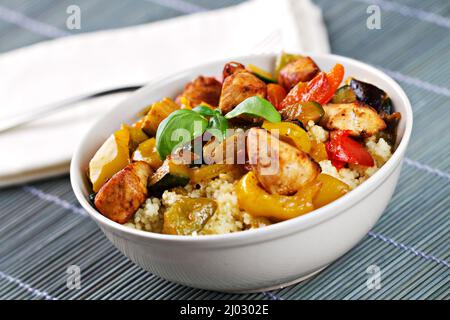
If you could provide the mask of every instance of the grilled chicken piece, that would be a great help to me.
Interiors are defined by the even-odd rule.
[[[103,215],[114,221],[122,224],[127,222],[147,198],[147,181],[152,172],[150,165],[142,161],[138,161],[130,164],[116,174],[108,181],[104,184],[95,197],[95,206]]]
[[[245,70],[245,66],[243,64],[236,62],[230,62],[226,64],[225,64],[222,75],[223,76],[223,80],[229,76],[239,71],[243,71]]]
[[[320,168],[307,154],[288,144],[277,139],[265,130],[258,128],[253,128],[249,130],[247,140],[247,149],[250,166],[255,173],[258,180],[265,190],[272,194],[290,195],[295,193],[301,189],[307,183],[315,179],[320,172]]]
[[[206,144],[203,148],[203,158],[205,163],[210,164],[245,164],[246,159],[245,156],[245,132],[242,130],[237,130],[235,134],[231,135],[221,142],[212,141]]]
[[[349,130],[351,135],[357,137],[359,136],[364,137],[369,137],[386,128],[386,124],[377,112],[369,106],[357,103],[350,103],[346,104],[329,104],[323,106],[325,114],[321,121],[321,125],[330,130]]]
[[[222,88],[222,84],[217,80],[213,77],[208,77],[200,76],[195,79],[187,84],[186,85],[183,92],[176,99],[177,103],[180,103],[181,97],[185,97],[190,103],[193,107],[198,105],[203,102],[205,102],[213,106],[218,106],[221,92]]]
[[[265,83],[249,72],[240,70],[229,76],[225,79],[223,84],[222,91],[220,98],[219,107],[222,111],[224,115],[229,112],[241,102],[248,98],[256,95],[265,98],[267,89]]]
[[[300,82],[305,82],[311,80],[320,70],[313,60],[309,57],[300,57],[300,58],[288,64],[282,69],[280,71],[278,78],[278,82],[288,91]]]

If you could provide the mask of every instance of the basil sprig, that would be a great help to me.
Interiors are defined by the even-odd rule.
[[[177,110],[173,112],[159,124],[156,136],[156,149],[161,159],[165,159],[173,150],[179,146],[185,145],[194,139],[200,136],[207,130],[221,142],[226,136],[228,126],[228,122],[218,109],[212,109],[204,105],[200,105],[191,110],[187,109]]]
[[[192,109],[193,111],[197,112],[206,117],[210,117],[209,119],[209,123],[207,131],[208,131],[213,135],[220,141],[226,138],[227,131],[228,127],[228,122],[226,118],[221,114],[221,109],[212,109],[204,105],[200,105]]]
[[[228,126],[228,120],[243,114],[257,117],[261,117],[270,122],[281,122],[281,116],[272,104],[268,101],[258,96],[253,96],[243,101],[239,104],[230,112],[223,116],[220,109],[213,109],[204,105],[199,105],[191,110],[187,109],[182,109],[172,112],[167,118],[162,121],[158,127],[156,135],[156,149],[161,159],[165,159],[176,147],[184,145],[208,131],[220,141],[226,138]]]
[[[213,116],[218,113],[219,114],[221,114],[220,109],[213,109],[204,105],[199,105],[194,108],[191,110],[203,115],[201,116],[206,116],[208,117]]]
[[[209,121],[209,128],[206,130],[208,131],[213,135],[220,141],[221,141],[226,138],[228,126],[228,122],[226,118],[222,115],[219,113],[217,113],[211,117]]]
[[[156,149],[161,159],[165,159],[172,151],[175,147],[183,145],[200,136],[204,133],[208,126],[208,120],[200,114],[191,110],[185,109],[181,109],[173,112],[159,124],[156,134]]]
[[[281,122],[281,115],[269,101],[258,96],[254,96],[246,99],[240,103],[231,111],[225,115],[225,119],[230,119],[244,114],[250,116],[261,117],[270,122]]]

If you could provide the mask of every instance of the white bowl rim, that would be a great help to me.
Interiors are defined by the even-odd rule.
[[[124,236],[129,235],[133,238],[140,238],[174,244],[192,245],[202,243],[230,246],[234,244],[241,244],[245,242],[254,242],[286,236],[292,233],[306,229],[341,214],[349,207],[364,199],[369,193],[377,187],[400,165],[407,147],[412,132],[413,118],[411,104],[405,92],[397,82],[380,70],[368,64],[354,59],[333,54],[325,54],[309,52],[304,52],[300,54],[312,56],[314,58],[334,59],[336,63],[351,64],[366,70],[390,85],[399,96],[405,109],[401,114],[405,121],[405,129],[401,140],[391,158],[373,175],[356,188],[342,197],[323,207],[301,216],[260,228],[225,234],[193,236],[169,235],[139,230],[114,222],[95,210],[84,196],[78,183],[74,177],[78,174],[78,166],[85,142],[89,137],[89,133],[96,123],[87,131],[76,147],[71,163],[70,174],[72,187],[76,197],[82,206],[97,223],[107,226],[109,230]],[[217,60],[171,74],[160,79],[171,79],[181,74],[195,72],[207,67],[230,61],[237,61],[260,57],[273,58],[276,54],[271,53],[267,54],[254,54]],[[100,121],[117,109],[118,105],[97,121]],[[138,91],[144,90],[156,80],[153,80]],[[126,99],[131,98],[137,94],[136,91]]]

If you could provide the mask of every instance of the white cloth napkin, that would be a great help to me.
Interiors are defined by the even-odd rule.
[[[0,55],[0,118],[23,112],[33,112],[34,108],[78,95],[115,87],[145,83],[162,75],[217,59],[255,53],[289,51],[329,52],[329,47],[327,35],[320,10],[308,0],[252,0],[240,5],[223,9],[184,16],[158,22],[121,29],[87,33],[45,42]],[[128,95],[120,94],[90,101],[22,127],[0,134],[0,186],[23,182],[67,172],[73,150],[80,136],[105,112]]]

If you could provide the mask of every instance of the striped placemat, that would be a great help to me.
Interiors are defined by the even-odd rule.
[[[399,82],[406,91],[413,105],[415,126],[400,180],[393,199],[378,224],[355,248],[315,277],[305,282],[280,290],[262,293],[235,295],[194,289],[170,283],[140,269],[118,252],[79,206],[72,192],[67,176],[36,183],[0,190],[0,298],[7,299],[450,299],[450,243],[449,238],[450,214],[450,3],[446,0],[340,0],[314,0],[322,9],[328,28],[333,52],[361,60],[381,68]],[[127,0],[123,1],[89,0],[70,0],[0,1],[0,53],[47,39],[74,34],[65,28],[66,8],[73,3],[82,7],[83,21],[82,32],[127,26],[237,4],[242,0]],[[366,8],[375,3],[381,10],[381,29],[368,30],[366,23],[369,14]],[[69,289],[67,267],[75,264],[81,268],[81,289]],[[379,271],[379,286],[372,280],[373,271]]]

